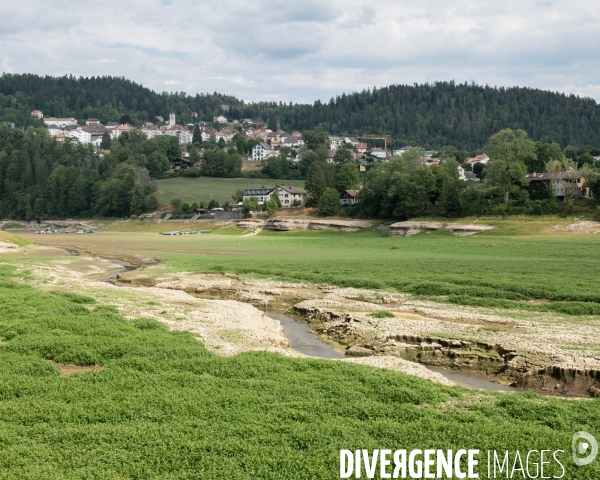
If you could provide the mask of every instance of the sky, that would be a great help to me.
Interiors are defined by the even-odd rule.
[[[539,1],[535,0],[372,0],[368,2],[354,0],[238,1],[148,0],[54,1],[26,0],[19,2],[5,0],[0,3],[0,72],[82,76],[103,75],[121,76],[160,92],[221,92],[249,101],[270,100],[308,104],[319,98],[325,101],[338,94],[394,84],[408,84],[451,80],[495,86],[525,86],[588,96],[600,101],[600,0]]]

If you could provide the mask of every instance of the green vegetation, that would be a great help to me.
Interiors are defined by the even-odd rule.
[[[369,314],[369,316],[376,318],[391,318],[396,316],[392,313],[388,311],[379,311]]]
[[[174,178],[159,180],[157,182],[158,189],[156,195],[161,204],[169,204],[172,199],[179,198],[183,201],[189,203],[197,202],[199,204],[204,202],[205,208],[211,198],[222,204],[228,201],[232,202],[232,195],[238,190],[243,190],[247,188],[260,188],[264,186],[274,186],[278,184],[291,184],[296,187],[302,189],[304,188],[304,181],[300,180],[284,180],[245,178],[221,178],[199,177],[197,178]]]
[[[412,293],[419,296],[436,296],[456,304],[535,311],[547,311],[575,315],[600,315],[600,293],[588,276],[600,268],[600,238],[596,236],[553,236],[503,237],[500,232],[493,236],[458,237],[447,235],[417,235],[413,237],[386,237],[372,231],[351,233],[298,231],[294,232],[266,232],[244,240],[243,249],[235,243],[217,235],[203,238],[199,241],[181,239],[176,248],[202,249],[203,255],[192,256],[165,251],[161,256],[171,265],[185,271],[221,271],[290,280],[313,282],[360,288],[384,289]],[[532,299],[543,299],[551,302],[542,304],[528,303]],[[244,255],[231,255],[241,249]]]
[[[18,245],[20,247],[22,247],[30,244],[30,242],[18,236],[17,236],[5,231],[0,231],[0,242],[4,242],[11,243]]]
[[[0,451],[0,466],[3,478],[59,479],[102,478],[154,478],[303,479],[339,477],[339,449],[436,448],[448,449],[475,448],[482,450],[479,472],[485,472],[485,449],[507,450],[560,449],[567,474],[563,478],[597,478],[600,473],[598,461],[586,467],[575,467],[570,459],[571,436],[578,430],[595,432],[600,418],[600,400],[576,402],[527,394],[501,395],[444,387],[422,379],[389,371],[333,361],[297,359],[261,352],[243,354],[227,358],[211,354],[190,333],[174,332],[151,319],[124,320],[114,308],[100,305],[78,295],[39,291],[13,281],[8,267],[0,267],[0,379],[0,418],[3,447]],[[61,377],[57,364],[102,365],[103,369]],[[547,475],[561,475],[561,469],[555,463],[544,470]]]
[[[319,127],[328,133],[354,135],[385,132],[392,135],[392,146],[419,145],[434,148],[451,145],[459,149],[480,149],[491,135],[504,128],[524,129],[536,141],[557,142],[562,146],[591,144],[600,147],[599,108],[594,99],[528,88],[501,88],[446,82],[418,85],[396,85],[337,96],[329,102],[316,101],[313,105],[291,105],[274,102],[246,103],[234,97],[217,94],[199,94],[191,97],[182,93],[159,94],[128,80],[111,77],[42,77],[30,74],[17,75],[4,73],[0,79],[0,121],[16,122],[17,126],[39,125],[40,121],[29,114],[35,108],[43,110],[46,116],[72,116],[80,120],[92,117],[100,119],[103,123],[120,120],[124,113],[133,124],[154,120],[157,114],[167,118],[172,108],[182,123],[203,120],[212,122],[214,116],[224,114],[230,119],[250,118],[279,123],[281,129],[303,131]],[[222,104],[230,105],[226,113],[221,108]],[[198,118],[192,118],[192,112],[198,112]]]

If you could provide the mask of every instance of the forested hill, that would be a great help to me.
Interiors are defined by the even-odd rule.
[[[522,128],[535,140],[558,143],[562,146],[600,145],[600,106],[592,99],[527,88],[496,88],[450,82],[419,85],[397,85],[339,96],[325,104],[317,100],[313,105],[296,105],[271,102],[246,103],[234,97],[217,94],[156,93],[140,85],[122,78],[104,77],[79,78],[73,77],[43,77],[27,74],[20,75],[4,74],[0,79],[0,121],[10,121],[22,126],[33,122],[28,113],[35,108],[42,110],[46,116],[73,116],[81,120],[92,117],[99,118],[102,122],[117,121],[126,112],[135,124],[153,119],[155,115],[167,116],[173,108],[180,122],[192,122],[192,112],[197,112],[199,120],[211,121],[215,115],[224,114],[231,120],[247,118],[266,120],[275,117],[279,119],[281,128],[288,130],[305,130],[319,127],[333,134],[391,134],[394,147],[409,144],[433,148],[450,145],[460,148],[475,149],[484,145],[490,135],[504,128]],[[230,110],[223,110],[222,105],[228,105]]]

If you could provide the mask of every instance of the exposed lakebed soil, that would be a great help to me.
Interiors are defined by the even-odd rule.
[[[172,290],[181,290],[200,298],[223,298],[250,303],[262,308],[290,309],[297,317],[310,324],[316,333],[344,348],[347,357],[356,358],[394,357],[426,365],[488,375],[499,383],[552,395],[573,396],[596,396],[600,391],[600,361],[595,342],[599,330],[593,321],[573,323],[570,319],[517,311],[501,315],[493,311],[417,300],[404,294],[298,283],[243,279],[232,275],[181,273],[176,275],[156,276],[150,271],[146,273],[133,272],[119,277],[119,282]],[[376,318],[370,315],[379,311],[394,312],[393,318]]]
[[[264,315],[261,309],[285,311],[308,324],[319,337],[344,352],[347,360],[414,374],[447,384],[452,383],[438,373],[426,369],[423,365],[486,376],[500,383],[553,395],[590,397],[600,395],[600,356],[597,349],[598,328],[594,319],[571,318],[524,311],[501,311],[444,304],[434,299],[424,301],[405,294],[310,284],[248,279],[225,273],[218,274],[192,273],[162,274],[154,259],[127,257],[124,261],[139,269],[127,272],[112,259],[100,258],[82,251],[80,256],[69,256],[62,250],[63,260],[42,260],[32,271],[34,280],[27,280],[49,290],[62,289],[91,296],[101,302],[114,305],[127,318],[149,317],[166,324],[169,328],[192,331],[210,350],[223,355],[232,355],[251,350],[266,350],[294,356],[303,355],[291,348],[279,322]],[[36,246],[28,255],[40,257],[40,249],[46,248],[48,255],[56,255],[57,249]],[[375,318],[373,312],[393,312],[393,317]],[[110,277],[117,285],[99,282]]]

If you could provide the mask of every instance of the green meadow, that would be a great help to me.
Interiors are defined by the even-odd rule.
[[[191,203],[195,202],[199,204],[204,203],[205,207],[211,199],[217,200],[221,204],[228,201],[233,202],[231,197],[238,189],[259,188],[292,183],[291,184],[303,190],[304,186],[304,180],[282,180],[247,178],[227,178],[205,177],[192,178],[180,177],[158,180],[157,182],[158,190],[156,194],[160,204],[168,204],[173,198],[179,198],[184,202]]]
[[[436,301],[480,307],[542,311],[579,316],[600,315],[600,292],[596,280],[600,265],[600,235],[582,234],[548,233],[549,221],[536,226],[535,222],[509,222],[495,230],[469,237],[456,237],[445,231],[408,237],[390,237],[373,227],[356,232],[312,231],[270,232],[266,230],[255,236],[242,237],[247,232],[232,225],[224,227],[213,226],[212,235],[165,236],[154,233],[138,233],[155,229],[200,228],[192,224],[178,225],[131,222],[114,228],[123,230],[74,236],[27,236],[28,240],[60,245],[66,245],[100,254],[109,252],[113,255],[144,255],[161,259],[159,269],[169,272],[183,271],[236,273],[248,276],[411,293],[420,297],[435,297]],[[530,303],[530,299],[544,302]]]
[[[339,449],[481,449],[479,473],[485,478],[486,450],[510,451],[511,460],[518,449],[523,457],[531,450],[564,450],[557,455],[565,469],[564,479],[599,478],[599,462],[577,468],[570,459],[571,436],[580,429],[597,434],[600,423],[600,400],[578,401],[541,397],[534,394],[497,394],[446,387],[400,373],[334,361],[298,359],[267,353],[247,353],[228,358],[209,353],[191,334],[172,331],[150,319],[125,320],[116,310],[83,296],[58,292],[42,292],[16,281],[9,268],[0,266],[0,477],[10,479],[330,479],[339,478]],[[103,369],[61,377],[57,364],[100,365]],[[561,476],[562,468],[553,462],[544,469],[545,476]]]

